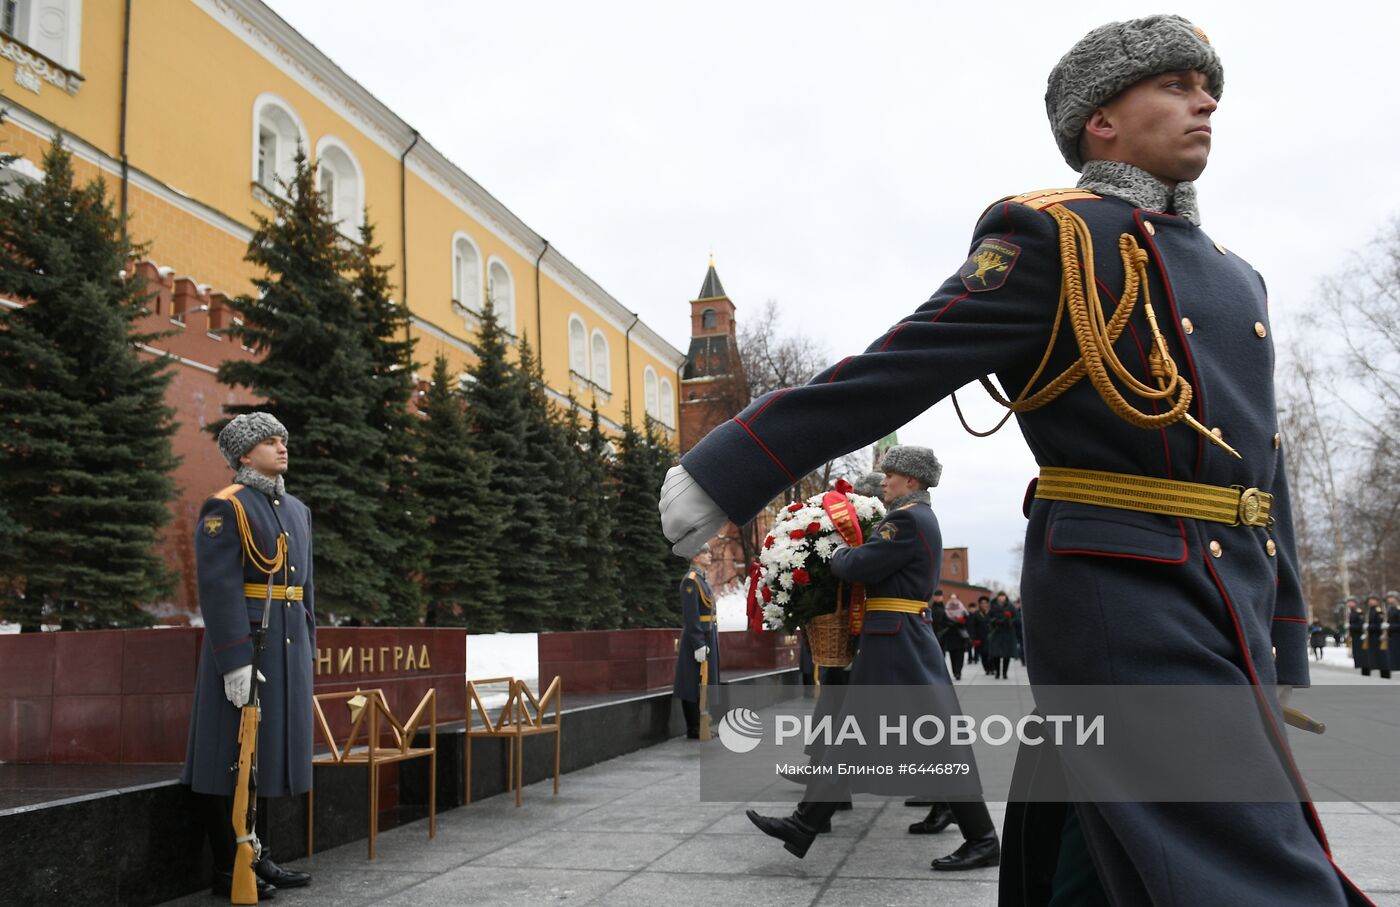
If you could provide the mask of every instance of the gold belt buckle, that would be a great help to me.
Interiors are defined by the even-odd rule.
[[[1260,520],[1263,505],[1260,490],[1254,487],[1246,488],[1239,486],[1230,486],[1239,492],[1240,498],[1237,510],[1237,516],[1235,525],[1243,524],[1251,526],[1262,526],[1266,524]]]

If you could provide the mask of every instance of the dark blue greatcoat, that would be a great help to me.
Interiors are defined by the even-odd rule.
[[[674,695],[684,701],[699,702],[700,664],[694,660],[694,651],[702,646],[709,646],[709,685],[720,684],[720,655],[713,595],[704,576],[692,568],[680,582],[682,625],[673,688]]]
[[[947,665],[926,609],[919,614],[867,609],[863,618],[857,651],[850,667],[848,686],[835,688],[818,703],[823,713],[832,713],[837,732],[850,712],[859,715],[866,730],[879,725],[874,717],[887,711],[888,695],[879,691],[880,686],[923,688],[924,695],[918,703],[903,698],[900,703],[921,714],[939,715],[946,724],[952,714],[960,711]],[[942,561],[942,543],[939,522],[927,503],[915,502],[892,509],[871,531],[865,543],[857,547],[841,547],[833,553],[830,564],[832,574],[843,581],[863,583],[867,599],[891,598],[927,603],[937,588]],[[942,793],[962,799],[980,796],[980,783],[969,747],[919,748],[911,744],[907,759],[898,759],[887,752],[880,754],[892,760],[931,763],[954,761],[972,764],[969,775],[933,781],[926,776],[902,777],[854,776],[845,787],[852,791],[896,795],[926,792],[935,782]],[[819,758],[825,763],[859,763],[869,757],[860,749],[849,750],[840,744],[822,750]]]
[[[1362,641],[1364,637],[1364,614],[1359,607],[1347,607],[1348,636],[1354,668],[1362,668]]]
[[[1147,288],[1168,348],[1194,392],[1189,412],[1243,454],[1237,460],[1182,422],[1161,430],[1140,430],[1113,413],[1086,379],[1041,409],[1017,417],[1037,463],[1257,488],[1274,494],[1273,528],[1237,526],[1030,498],[1022,583],[1024,635],[1029,676],[1034,684],[1253,684],[1261,709],[1256,735],[1287,743],[1280,712],[1267,687],[1308,684],[1306,627],[1273,386],[1274,358],[1264,280],[1249,264],[1186,220],[1109,197],[1059,201],[1085,220],[1091,234],[1101,305],[1116,308],[1124,277],[1118,237],[1130,234],[1148,255]],[[1041,202],[1011,199],[990,206],[976,227],[968,261],[913,313],[896,324],[865,351],[824,370],[806,385],[768,394],[707,435],[681,462],[731,519],[741,523],[818,465],[881,438],[969,382],[992,371],[1013,395],[1025,385],[1046,352],[1062,283],[1058,225]],[[1317,814],[1309,802],[1274,804],[1103,804],[1079,807],[1087,844],[1114,903],[1358,905],[1366,900],[1331,862]],[[1032,883],[1053,868],[1063,817],[1036,825],[1049,806],[1016,804],[1008,812],[1002,873],[1003,904],[1045,904],[1045,889]],[[1152,335],[1140,300],[1114,349],[1129,370],[1150,385],[1146,356]],[[1072,330],[1061,330],[1041,383],[1079,358]],[[1005,269],[978,277],[978,247],[1000,249]],[[1277,771],[1292,775],[1291,760],[1281,756]]]
[[[1388,667],[1392,670],[1400,669],[1400,604],[1386,604],[1388,626],[1386,631],[1388,642]]]
[[[225,698],[222,674],[253,661],[253,633],[261,624],[265,600],[245,597],[244,583],[267,584],[268,578],[244,558],[234,507],[227,498],[235,495],[244,508],[258,551],[273,556],[278,534],[287,533],[286,570],[275,575],[272,584],[303,586],[303,602],[273,600],[259,670],[267,679],[260,686],[261,715],[258,744],[258,795],[270,797],[304,793],[310,789],[313,734],[312,694],[315,650],[315,624],[312,567],[312,523],[310,510],[290,493],[275,497],[237,484],[204,502],[196,528],[195,549],[201,612],[205,628],[182,781],[200,793],[230,795],[235,785],[240,711]]]
[[[1360,665],[1363,669],[1374,670],[1390,670],[1388,649],[1382,650],[1382,643],[1386,636],[1386,632],[1383,628],[1385,622],[1385,610],[1383,605],[1378,604],[1373,606],[1368,604],[1365,609],[1364,633],[1363,638],[1364,642]]]

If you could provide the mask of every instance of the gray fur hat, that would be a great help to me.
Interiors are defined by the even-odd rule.
[[[239,415],[230,421],[220,432],[218,438],[219,449],[232,469],[236,470],[240,467],[239,458],[256,445],[269,437],[280,436],[284,441],[288,440],[288,432],[281,422],[269,413],[263,412],[253,412]]]
[[[896,445],[886,449],[879,465],[885,473],[898,473],[920,481],[930,488],[937,486],[941,478],[942,466],[933,451],[926,447],[907,445]]]
[[[884,477],[884,473],[877,471],[870,471],[855,481],[854,486],[854,492],[859,495],[870,496],[878,498],[882,497],[882,490],[881,483]]]
[[[1085,124],[1093,111],[1141,79],[1160,73],[1181,70],[1196,70],[1206,75],[1212,96],[1218,101],[1223,91],[1223,67],[1205,32],[1180,15],[1155,15],[1138,19],[1106,24],[1088,33],[1061,58],[1049,76],[1045,100],[1053,135],[1066,162],[1077,172],[1084,168],[1078,146]]]

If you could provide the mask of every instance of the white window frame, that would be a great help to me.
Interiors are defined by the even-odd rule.
[[[651,365],[647,365],[644,370],[644,410],[647,416],[659,420],[658,383],[658,375]]]
[[[512,272],[507,264],[495,255],[488,257],[484,271],[486,293],[491,293],[493,289],[493,270],[498,267],[504,275],[509,293],[504,305],[500,299],[493,299],[496,311],[496,317],[508,334],[515,336],[515,284]]]
[[[315,151],[315,163],[317,170],[317,188],[319,192],[321,169],[326,166],[333,175],[334,187],[330,215],[344,236],[358,242],[360,229],[363,223],[365,196],[363,170],[354,152],[341,140],[328,134],[318,141]]]
[[[673,385],[669,378],[661,378],[659,383],[658,406],[660,413],[660,421],[669,428],[675,428],[675,393]]]
[[[473,317],[480,313],[484,305],[484,276],[483,259],[479,247],[469,234],[463,231],[458,231],[453,234],[450,252],[451,272],[451,284],[453,301],[461,312],[468,313]],[[464,286],[458,265],[458,253],[460,245],[466,245],[475,257],[475,279],[473,286]]]
[[[588,377],[597,387],[607,392],[611,392],[611,368],[610,345],[605,334],[599,329],[594,329],[589,339],[589,353],[591,360],[591,370]],[[602,350],[600,356],[598,346],[601,341]]]
[[[264,92],[254,100],[252,112],[251,167],[250,180],[257,189],[283,196],[281,182],[289,181],[294,174],[294,163],[298,142],[303,149],[310,149],[307,131],[301,119],[294,109],[286,100],[271,92]],[[260,183],[258,169],[262,130],[265,120],[276,137],[271,185]],[[273,120],[277,112],[289,119],[296,131],[294,139]]]
[[[580,316],[571,313],[568,320],[568,342],[570,371],[574,374],[587,380],[591,381],[590,354],[590,342],[586,326]]]
[[[17,0],[15,12],[15,33],[9,37],[42,54],[70,71],[80,71],[81,33],[83,0]],[[43,26],[56,13],[59,18],[58,31],[48,34],[44,33]]]

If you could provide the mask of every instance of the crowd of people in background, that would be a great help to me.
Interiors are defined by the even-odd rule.
[[[941,648],[950,662],[951,671],[955,680],[961,680],[964,665],[980,664],[986,675],[999,679],[1008,679],[1012,660],[1024,661],[1020,599],[1013,600],[1004,592],[997,592],[995,597],[979,596],[973,608],[968,608],[954,592],[946,598],[940,588],[931,602],[930,617]]]

